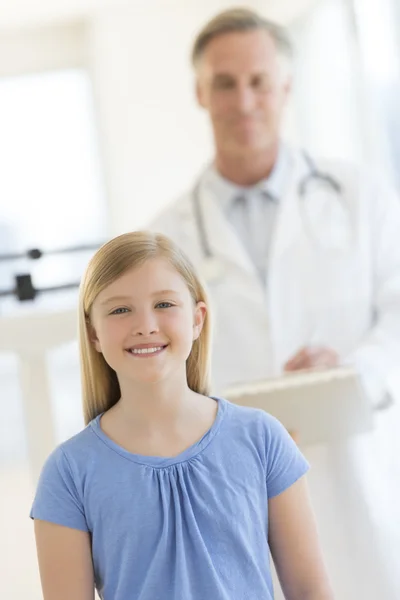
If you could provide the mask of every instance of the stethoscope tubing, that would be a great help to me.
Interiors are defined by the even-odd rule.
[[[343,191],[341,184],[335,179],[329,175],[318,170],[315,163],[308,153],[303,150],[302,154],[309,170],[308,174],[305,175],[299,183],[298,188],[299,197],[303,200],[306,198],[307,188],[311,181],[315,180],[319,180],[331,187],[336,194],[341,195]],[[192,192],[192,201],[195,221],[201,247],[205,258],[209,259],[213,258],[213,253],[208,239],[203,212],[201,208],[200,194],[201,182],[199,178]]]

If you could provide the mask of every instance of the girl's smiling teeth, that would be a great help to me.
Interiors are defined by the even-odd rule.
[[[153,345],[155,346],[137,347],[133,347],[128,349],[127,351],[132,354],[136,356],[141,356],[145,357],[154,355],[158,354],[164,350],[167,346],[168,345],[157,345],[159,346]]]

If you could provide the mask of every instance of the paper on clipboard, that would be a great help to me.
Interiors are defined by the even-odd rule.
[[[361,386],[357,373],[351,368],[342,367],[328,370],[318,370],[294,372],[283,376],[249,384],[236,385],[226,390],[222,395],[235,404],[263,409],[277,418],[289,430],[295,430],[299,435],[301,446],[334,443],[371,430],[373,425],[372,408]]]

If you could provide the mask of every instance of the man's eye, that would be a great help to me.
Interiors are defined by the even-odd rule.
[[[222,90],[231,89],[234,87],[234,82],[230,80],[219,80],[215,82],[215,88],[218,89]]]
[[[267,79],[263,77],[257,77],[253,80],[252,84],[254,88],[263,90],[264,91],[269,91],[272,89],[271,82]]]
[[[118,308],[114,310],[110,313],[112,315],[123,314],[129,310],[126,308]]]

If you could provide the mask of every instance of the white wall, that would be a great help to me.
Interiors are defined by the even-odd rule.
[[[86,28],[83,22],[71,22],[58,24],[48,27],[42,27],[12,30],[8,30],[0,34],[0,77],[12,76],[51,69],[58,69],[84,66],[85,62],[86,34]]]
[[[112,229],[113,233],[142,226],[155,210],[187,186],[211,150],[208,130],[202,114],[196,109],[193,94],[193,84],[188,55],[190,40],[193,34],[195,16],[191,10],[180,14],[164,5],[155,16],[145,9],[126,8],[122,11],[104,10],[95,16],[90,25],[90,45],[96,103],[109,189]]]

